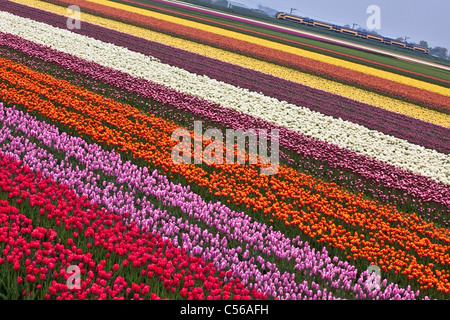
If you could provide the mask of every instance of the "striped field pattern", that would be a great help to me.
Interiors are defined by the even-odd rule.
[[[212,300],[449,299],[450,291],[450,89],[445,86],[358,63],[329,56],[241,32],[189,20],[184,17],[108,0],[0,0],[0,299],[89,299]],[[207,133],[212,130],[221,135],[230,129],[259,134],[271,131],[266,146],[249,136],[245,151],[231,149],[231,156],[242,157],[246,163],[223,162],[228,151]],[[196,149],[197,123],[202,122],[203,160],[180,164],[173,160],[174,132],[186,132],[188,150]],[[277,170],[269,169],[261,153],[250,163],[252,147],[278,156]],[[81,11],[79,28],[68,28],[75,4]],[[212,151],[217,162],[206,161],[207,150]],[[377,278],[370,270],[378,268]]]

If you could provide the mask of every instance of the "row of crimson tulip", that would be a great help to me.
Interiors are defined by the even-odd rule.
[[[419,296],[419,292],[411,292],[409,288],[402,289],[384,279],[377,290],[369,291],[362,285],[366,280],[364,272],[356,272],[354,267],[336,257],[332,259],[324,247],[320,253],[297,239],[292,240],[243,214],[236,212],[217,202],[208,204],[196,194],[179,185],[172,184],[163,176],[121,160],[120,156],[113,151],[105,152],[97,145],[89,145],[84,140],[59,133],[55,127],[39,121],[28,115],[13,109],[0,107],[0,112],[3,116],[3,123],[8,129],[0,133],[0,141],[9,142],[0,146],[2,152],[20,160],[32,170],[41,172],[44,178],[49,178],[74,190],[78,196],[86,196],[89,200],[105,207],[108,211],[122,216],[129,212],[129,221],[136,222],[137,226],[170,239],[173,245],[182,247],[195,254],[201,253],[201,258],[206,262],[212,261],[218,272],[231,270],[233,276],[239,278],[250,288],[260,288],[264,293],[280,299],[322,298],[327,299],[339,298],[407,299]],[[174,208],[182,211],[181,218],[174,218]],[[292,270],[298,270],[303,273],[303,278],[299,278]],[[160,210],[152,210],[153,205],[158,206]],[[207,226],[202,228],[197,223]]]
[[[0,261],[1,268],[6,270],[1,274],[26,289],[22,294],[26,296],[38,295],[45,298],[74,299],[148,298],[159,299],[158,295],[151,291],[159,288],[159,295],[169,295],[191,299],[266,299],[267,297],[256,290],[248,290],[237,278],[231,279],[231,272],[219,274],[211,263],[206,263],[200,258],[187,255],[185,249],[175,247],[170,241],[150,232],[144,232],[133,222],[125,224],[124,219],[128,218],[128,212],[121,216],[107,211],[81,197],[77,197],[68,187],[42,177],[40,172],[35,173],[26,167],[6,156],[0,154],[0,182],[2,199],[9,199],[0,203],[0,245],[3,257]],[[66,270],[71,265],[79,266],[81,280],[78,288],[69,288],[71,275]]]
[[[259,176],[254,167],[218,165],[212,163],[208,172],[193,165],[173,165],[169,154],[174,144],[169,135],[178,127],[161,119],[144,115],[131,107],[118,104],[66,83],[7,62],[7,69],[3,69],[1,76],[4,82],[1,86],[1,97],[7,101],[23,105],[30,112],[35,111],[52,120],[98,142],[114,146],[131,157],[144,160],[172,176],[180,176],[192,185],[202,188],[215,196],[225,198],[227,202],[245,206],[250,210],[274,218],[312,238],[318,243],[324,243],[348,253],[347,259],[360,259],[378,262],[384,271],[393,270],[415,280],[425,288],[435,288],[440,292],[450,292],[445,270],[435,269],[439,265],[446,266],[449,262],[448,254],[444,254],[448,241],[448,231],[425,223],[414,214],[403,214],[389,206],[381,206],[374,202],[365,201],[362,197],[349,194],[329,184],[322,183],[282,166],[275,177]],[[27,78],[27,82],[21,81],[15,69]],[[304,188],[311,190],[305,193]]]
[[[286,152],[293,151],[298,153],[293,157],[281,150],[280,157],[296,167],[300,167],[310,174],[318,175],[336,182],[341,185],[365,194],[373,194],[373,198],[397,207],[403,211],[417,211],[440,221],[443,217],[432,203],[438,203],[449,207],[449,189],[429,179],[387,166],[367,157],[360,156],[341,148],[307,138],[293,132],[212,104],[173,91],[153,84],[143,79],[137,79],[130,76],[26,41],[8,35],[0,34],[0,45],[11,47],[28,55],[22,59],[9,52],[8,58],[23,61],[45,73],[53,72],[52,68],[63,68],[54,75],[64,78],[68,77],[67,70],[89,77],[87,81],[75,76],[70,80],[83,87],[89,86],[103,95],[108,90],[110,96],[121,101],[126,101],[134,106],[141,105],[144,110],[163,117],[169,117],[184,125],[193,126],[192,114],[200,119],[210,121],[215,125],[234,129],[263,128],[280,130],[280,145]],[[142,98],[148,98],[164,104],[168,96],[172,97],[170,105],[181,112],[174,112],[166,105],[154,105],[153,103],[143,102]],[[37,67],[30,57],[41,59],[53,64]],[[343,172],[353,172],[346,176]],[[398,191],[406,193],[402,196]],[[133,81],[133,86],[128,85]],[[184,102],[190,101],[189,105]],[[414,202],[410,201],[413,196]],[[412,208],[411,203],[415,204]]]
[[[242,54],[283,65],[330,79],[349,84],[386,95],[446,112],[450,112],[450,97],[442,95],[389,80],[306,58],[270,48],[263,47],[227,37],[213,34],[193,28],[187,27],[125,11],[108,7],[82,0],[45,0],[49,2],[65,6],[76,5],[80,7],[83,12],[89,12],[101,16],[138,25],[154,30],[214,46]],[[1,8],[2,10],[15,13],[25,17],[30,17],[30,13],[35,12],[41,17],[38,21],[45,19],[50,23],[41,10],[37,10],[14,3],[4,3]],[[52,25],[65,28],[66,24],[66,17],[59,17],[59,21]],[[85,23],[82,29],[72,31],[85,34],[84,28],[89,24]],[[107,33],[96,33],[103,36],[112,35],[113,31],[109,29]]]

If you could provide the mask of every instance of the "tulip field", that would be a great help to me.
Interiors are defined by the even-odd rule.
[[[260,35],[189,20],[184,16],[108,0],[0,0],[0,300],[326,300],[444,300],[450,297],[450,81],[409,73],[348,58],[341,59]],[[195,122],[201,122],[205,129],[279,132],[266,141],[271,154],[279,154],[278,171],[265,175],[259,172],[268,165],[259,158],[256,163],[173,163],[172,151],[178,143],[171,137],[174,131],[185,128],[194,138]],[[80,8],[79,27],[69,27],[70,6]],[[206,148],[213,146],[205,133],[201,145]],[[249,138],[246,148],[256,143]]]

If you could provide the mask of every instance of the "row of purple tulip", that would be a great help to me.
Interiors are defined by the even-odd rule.
[[[0,104],[0,151],[36,171],[40,171],[45,178],[50,178],[75,190],[79,194],[117,214],[131,213],[128,223],[134,221],[140,227],[152,232],[157,232],[173,241],[175,245],[188,249],[192,255],[200,255],[204,260],[213,262],[218,270],[231,270],[234,277],[239,277],[249,285],[275,298],[286,299],[332,299],[336,298],[413,299],[420,295],[409,288],[403,289],[392,283],[388,285],[386,279],[372,290],[366,283],[368,271],[360,272],[354,267],[336,257],[332,259],[324,247],[320,252],[296,238],[290,239],[263,224],[254,221],[243,213],[236,212],[219,203],[206,202],[187,187],[170,183],[165,176],[159,175],[156,170],[150,173],[147,169],[122,161],[120,155],[113,151],[107,152],[97,145],[89,144],[82,139],[60,133],[56,127],[40,121],[29,115]],[[302,274],[301,279],[293,272],[281,272],[280,267],[292,260],[296,263],[293,269]],[[161,204],[171,212],[179,210],[181,218],[160,208]]]

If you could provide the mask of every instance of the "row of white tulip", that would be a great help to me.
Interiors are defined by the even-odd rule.
[[[254,92],[212,79],[206,76],[202,76],[162,63],[153,57],[134,52],[122,47],[103,42],[62,29],[0,11],[0,31],[18,36],[30,41],[49,46],[56,50],[120,71],[127,73],[135,77],[142,78],[165,86],[250,115],[309,136],[322,141],[326,141],[333,144],[393,165],[420,175],[426,176],[446,184],[450,184],[450,156],[408,142],[341,119],[336,119],[311,110],[282,101]]]

